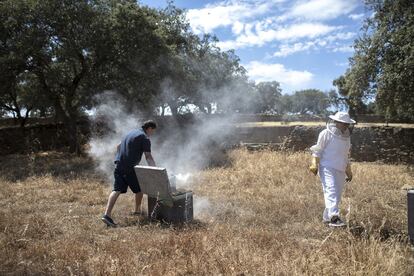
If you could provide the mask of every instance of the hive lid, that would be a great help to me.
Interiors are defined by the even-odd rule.
[[[141,190],[145,194],[151,197],[162,199],[172,199],[171,192],[172,194],[169,180],[166,168],[158,167],[144,166],[138,165],[134,167],[134,168]]]

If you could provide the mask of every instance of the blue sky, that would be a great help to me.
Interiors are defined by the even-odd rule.
[[[187,10],[187,17],[193,30],[197,34],[210,33],[216,35],[220,41],[218,45],[222,50],[234,49],[236,53],[241,59],[241,63],[248,71],[249,78],[257,82],[275,80],[280,82],[284,93],[291,93],[297,90],[309,88],[314,88],[326,91],[333,88],[332,81],[345,72],[348,65],[348,59],[353,53],[352,47],[353,41],[358,37],[363,20],[370,14],[364,7],[363,0],[296,0],[292,1],[284,0],[223,0],[199,1],[175,0],[176,6]],[[161,8],[166,6],[166,0],[144,0],[139,2],[150,7]]]

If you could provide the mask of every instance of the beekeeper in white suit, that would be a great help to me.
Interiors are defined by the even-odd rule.
[[[313,174],[317,175],[319,170],[319,175],[322,183],[325,205],[325,209],[323,213],[323,222],[328,224],[332,227],[341,227],[347,225],[341,219],[339,215],[339,206],[345,181],[352,181],[352,173],[349,158],[351,144],[350,139],[351,129],[355,123],[346,112],[338,112],[334,115],[329,115],[330,120],[327,124],[327,128],[320,133],[318,139],[317,144],[311,147],[312,155],[312,162],[309,169]]]

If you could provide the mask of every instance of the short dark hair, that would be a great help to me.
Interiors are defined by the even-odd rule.
[[[149,128],[157,129],[155,128],[157,128],[157,124],[152,120],[148,120],[144,122],[142,126],[143,129],[146,130]]]

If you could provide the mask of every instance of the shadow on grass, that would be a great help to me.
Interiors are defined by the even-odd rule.
[[[354,237],[360,239],[368,239],[371,237],[377,238],[382,242],[392,239],[398,241],[402,243],[409,243],[409,238],[405,232],[404,234],[401,230],[394,229],[388,226],[383,226],[376,229],[372,227],[367,227],[361,224],[355,223],[350,223],[348,230],[352,235]]]
[[[128,216],[127,218],[121,219],[117,227],[118,228],[136,227],[151,226],[156,227],[162,229],[170,229],[178,231],[195,230],[206,229],[208,224],[196,219],[189,222],[183,223],[168,223],[163,221],[152,219],[147,216]]]
[[[94,164],[92,159],[86,156],[78,156],[71,154],[59,152],[39,152],[41,153],[25,154],[15,154],[3,156],[0,156],[0,174],[4,180],[13,182],[22,181],[30,177],[33,177],[47,175],[64,179],[78,178],[83,176],[94,177],[98,177],[94,171]]]

